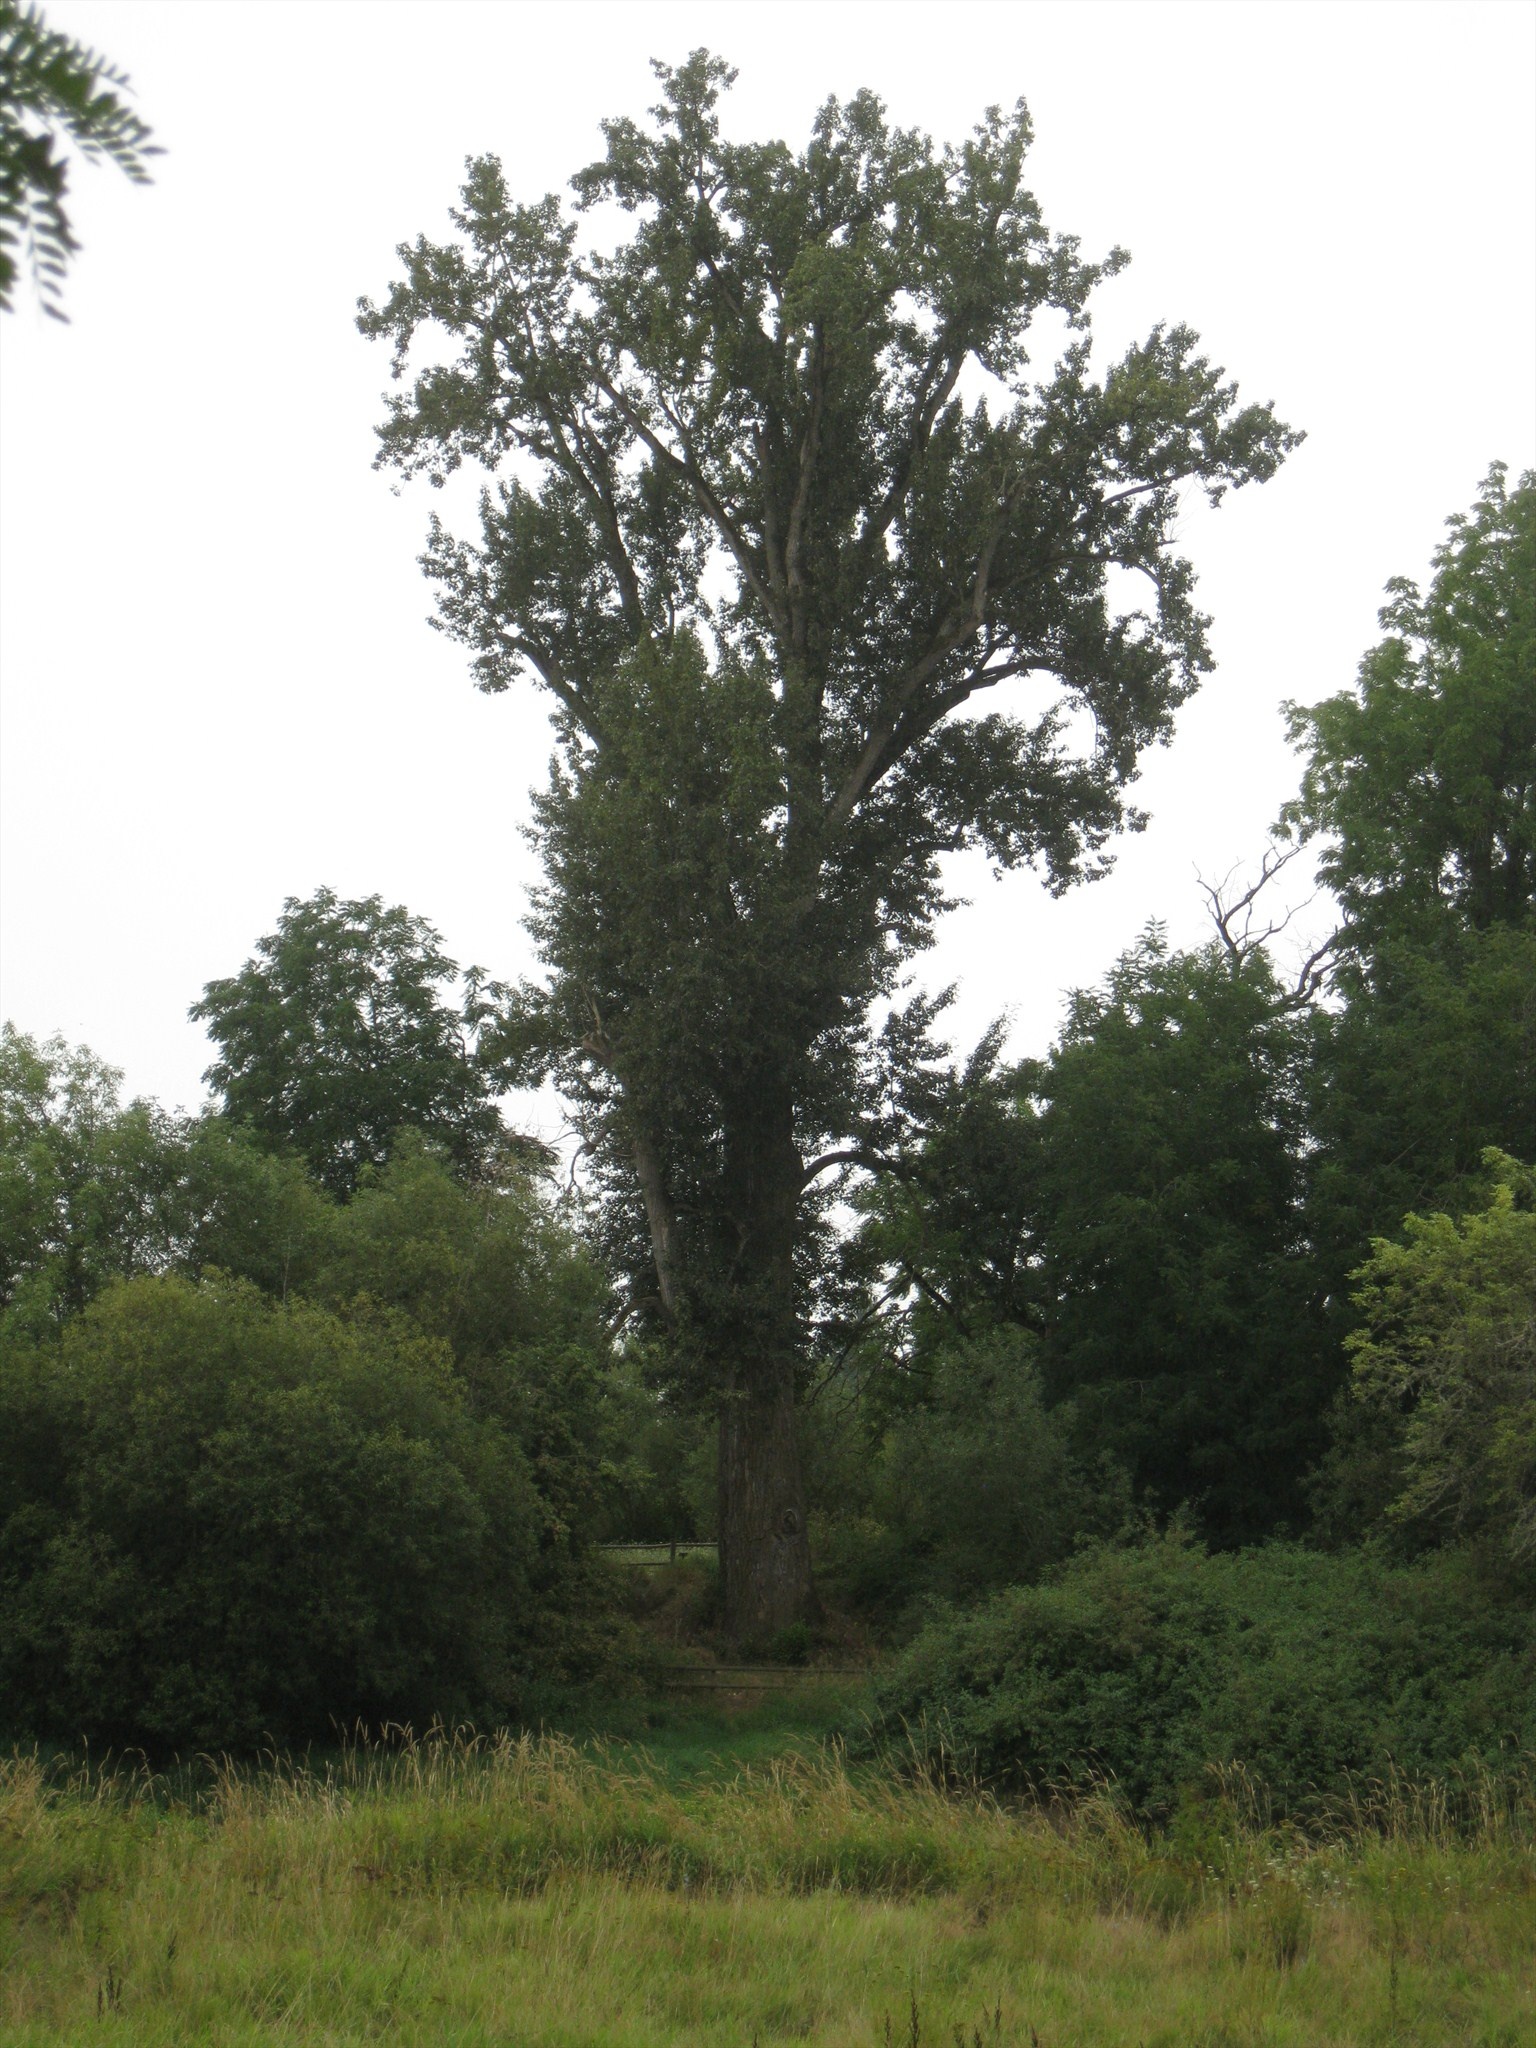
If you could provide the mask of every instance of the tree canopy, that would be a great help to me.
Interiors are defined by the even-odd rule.
[[[550,975],[513,1010],[502,1048],[526,1072],[552,1069],[585,1112],[590,1141],[649,1246],[649,1300],[680,1365],[719,1399],[722,1566],[728,1615],[744,1634],[784,1625],[812,1599],[793,1402],[813,1298],[816,1184],[824,1171],[878,1160],[922,1032],[877,1024],[944,903],[940,858],[975,845],[1004,867],[1036,862],[1055,889],[1102,868],[1111,835],[1134,818],[1123,789],[1210,662],[1190,566],[1171,546],[1181,488],[1208,494],[1270,476],[1297,438],[1264,406],[1244,405],[1186,327],[1162,327],[1096,375],[1088,333],[1091,292],[1125,257],[1091,260],[1045,225],[1022,176],[1031,130],[1024,106],[990,112],[959,147],[891,126],[871,93],[823,106],[805,148],[730,140],[721,116],[730,69],[703,51],[669,69],[650,123],[607,121],[605,155],[573,179],[576,203],[515,200],[494,158],[472,161],[448,242],[402,245],[403,276],[359,324],[393,345],[395,378],[379,461],[438,482],[468,461],[490,472],[477,543],[433,523],[426,560],[445,628],[469,647],[481,688],[534,680],[550,693],[561,754],[536,822],[549,877],[533,920]],[[1066,335],[1055,363],[1031,367],[1036,323]],[[584,225],[617,214],[630,232],[605,252]]]
[[[1536,472],[1508,488],[1506,466],[1495,462],[1470,513],[1451,517],[1426,591],[1398,577],[1380,617],[1390,634],[1364,656],[1355,688],[1290,714],[1292,735],[1307,755],[1300,793],[1283,815],[1287,830],[1319,844],[1319,870],[1345,911],[1335,986],[1344,1003],[1322,1014],[1312,1084],[1314,1242],[1341,1312],[1347,1275],[1373,1234],[1396,1230],[1405,1211],[1456,1208],[1477,1180],[1485,1147],[1536,1158]]]
[[[472,1036],[483,996],[479,976],[470,972],[463,1006],[452,1008],[442,992],[459,974],[430,923],[375,896],[348,902],[324,887],[307,900],[288,899],[277,925],[237,975],[210,982],[189,1014],[206,1025],[221,1054],[203,1076],[219,1093],[229,1118],[270,1142],[291,1146],[332,1193],[348,1196],[367,1167],[382,1167],[401,1128],[415,1127],[442,1144],[461,1167],[484,1161],[503,1132],[488,1078],[472,1056]]]
[[[1505,464],[1495,463],[1470,514],[1453,515],[1426,593],[1408,578],[1394,578],[1380,618],[1389,635],[1362,659],[1357,686],[1309,708],[1290,706],[1291,734],[1308,755],[1300,793],[1284,815],[1300,837],[1322,839],[1319,869],[1361,937],[1435,937],[1447,914],[1470,928],[1528,924],[1536,907],[1536,472],[1526,472],[1509,491]]]

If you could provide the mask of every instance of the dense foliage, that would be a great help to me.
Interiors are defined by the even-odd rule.
[[[1525,474],[1510,492],[1505,465],[1495,464],[1471,513],[1452,517],[1427,594],[1408,578],[1394,579],[1380,619],[1389,636],[1363,658],[1357,686],[1311,708],[1291,707],[1292,735],[1308,754],[1301,790],[1285,814],[1292,829],[1321,843],[1320,873],[1340,900],[1357,940],[1384,935],[1436,937],[1450,919],[1476,929],[1529,923],[1536,885],[1536,475]]]
[[[1359,1324],[1346,1343],[1353,1362],[1351,1409],[1330,1463],[1333,1482],[1363,1493],[1374,1484],[1384,1491],[1371,1505],[1388,1525],[1420,1542],[1473,1541],[1500,1574],[1536,1592],[1536,1188],[1531,1171],[1493,1150],[1485,1160],[1492,1188],[1484,1205],[1461,1217],[1408,1215],[1400,1242],[1379,1239],[1355,1279],[1354,1302]],[[1367,1461],[1357,1454],[1367,1443],[1375,1455]]]
[[[1341,1305],[1347,1274],[1374,1235],[1395,1233],[1406,1211],[1453,1208],[1477,1199],[1483,1151],[1491,1145],[1528,1162],[1536,1158],[1536,472],[1510,486],[1504,465],[1494,464],[1470,513],[1451,518],[1427,592],[1397,578],[1380,617],[1389,635],[1364,656],[1355,688],[1291,713],[1293,734],[1307,754],[1300,794],[1285,812],[1286,828],[1314,845],[1344,913],[1334,1007],[1319,1017],[1308,1108],[1317,1145],[1308,1163],[1313,1244],[1323,1288]]]
[[[1177,1533],[1140,1546],[1091,1550],[1042,1583],[1014,1589],[934,1623],[912,1643],[881,1682],[874,1738],[1012,1787],[1064,1785],[1107,1774],[1138,1806],[1165,1814],[1210,1783],[1210,1766],[1239,1764],[1287,1811],[1347,1790],[1347,1776],[1442,1775],[1477,1758],[1498,1769],[1502,1755],[1536,1748],[1536,1627],[1525,1604],[1497,1604],[1458,1557],[1416,1567],[1388,1565],[1366,1553],[1331,1559],[1287,1544],[1213,1556]]]
[[[10,1322],[49,1325],[83,1306],[109,1277],[156,1269],[170,1257],[186,1217],[176,1159],[184,1138],[172,1119],[147,1102],[120,1103],[120,1075],[85,1049],[71,1049],[59,1038],[39,1045],[7,1024],[0,1028],[0,1310]]]
[[[1315,839],[1348,917],[1331,948],[1332,972],[1288,981],[1217,903],[1218,935],[1207,948],[1175,953],[1153,927],[1095,988],[1074,994],[1060,1039],[1046,1059],[1003,1065],[996,1034],[930,1098],[919,1147],[869,1198],[846,1266],[872,1302],[849,1354],[866,1374],[875,1466],[906,1444],[912,1488],[854,1492],[835,1553],[863,1588],[882,1555],[891,1598],[923,1584],[893,1532],[923,1523],[923,1478],[939,1444],[962,1441],[950,1402],[929,1397],[980,1332],[1004,1333],[1035,1374],[1044,1413],[1034,1443],[1064,1450],[1059,1542],[1096,1530],[1075,1505],[1096,1457],[1122,1475],[1122,1507],[1185,1515],[1202,1539],[1224,1547],[1305,1535],[1335,1546],[1375,1536],[1401,1549],[1475,1540],[1517,1575],[1533,1488],[1529,1367],[1530,1177],[1501,1154],[1536,1159],[1536,911],[1527,874],[1531,708],[1536,699],[1529,632],[1535,479],[1507,491],[1497,468],[1470,518],[1453,519],[1429,599],[1398,582],[1384,618],[1395,634],[1364,660],[1358,688],[1292,719],[1311,756],[1290,827]],[[1494,1245],[1526,1286],[1448,1327],[1446,1302]],[[974,1422],[988,1413],[992,1378],[976,1375]],[[1425,816],[1402,793],[1413,774],[1426,781]],[[1020,1542],[1018,1577],[1042,1562],[1037,1545]],[[1379,1330],[1389,1296],[1401,1327]],[[1504,1179],[1489,1213],[1490,1170]]]
[[[293,1149],[213,1111],[191,1119],[120,1099],[118,1075],[87,1053],[5,1031],[0,1053],[0,1725],[15,1734],[63,1734],[168,1747],[325,1737],[336,1722],[513,1712],[530,1687],[611,1669],[620,1626],[591,1546],[649,1479],[634,1446],[652,1406],[606,1338],[607,1289],[530,1161],[506,1156],[467,1179],[444,1149],[406,1121],[423,1096],[404,1085],[393,1108],[394,1152],[338,1201]]]
[[[1230,1545],[1300,1528],[1306,1516],[1301,1483],[1326,1442],[1326,1406],[1344,1376],[1336,1343],[1330,1344],[1307,1251],[1305,1087],[1311,1047],[1311,1022],[1290,1003],[1261,952],[1235,959],[1219,945],[1177,954],[1155,926],[1114,966],[1102,987],[1074,994],[1060,1041],[1047,1059],[1001,1068],[990,1044],[939,1105],[913,1168],[871,1197],[857,1257],[905,1282],[896,1299],[897,1377],[921,1401],[928,1358],[947,1359],[958,1335],[1000,1328],[1028,1347],[1043,1401],[1081,1466],[1110,1464],[1137,1500],[1163,1514],[1185,1506],[1207,1538]]]
[[[539,1615],[532,1588],[543,1515],[524,1455],[508,1434],[469,1410],[447,1349],[399,1318],[362,1306],[344,1319],[297,1303],[282,1308],[240,1282],[188,1283],[172,1276],[116,1283],[48,1345],[5,1344],[0,1357],[0,1683],[13,1728],[197,1748],[325,1736],[335,1721],[505,1712],[549,1617]]]

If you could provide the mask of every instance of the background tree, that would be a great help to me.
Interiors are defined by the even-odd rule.
[[[354,1191],[365,1168],[384,1166],[397,1132],[411,1126],[443,1146],[458,1167],[468,1169],[487,1160],[504,1134],[486,1074],[472,1056],[471,1038],[484,1002],[480,978],[471,970],[463,1005],[455,1011],[442,994],[459,973],[430,924],[374,896],[350,902],[323,888],[308,900],[287,899],[276,931],[263,938],[239,975],[209,983],[189,1014],[206,1025],[221,1055],[203,1076],[220,1094],[227,1117],[271,1143],[292,1146],[329,1191],[343,1198]]]
[[[121,1073],[82,1048],[69,1048],[61,1038],[38,1042],[6,1024],[0,1030],[0,1316],[46,1329],[83,1307],[110,1278],[161,1270],[172,1260],[185,1234],[186,1125],[147,1100],[120,1101]]]
[[[1186,328],[1161,328],[1096,378],[1086,334],[1091,289],[1124,258],[1088,263],[1070,238],[1050,237],[1023,182],[1028,116],[993,111],[958,149],[889,126],[873,95],[825,105],[804,150],[727,140],[718,112],[729,69],[701,51],[662,78],[652,125],[609,121],[606,155],[574,180],[579,208],[614,207],[634,228],[611,254],[587,253],[559,198],[516,204],[492,158],[472,163],[449,244],[402,247],[405,275],[359,324],[393,343],[399,392],[382,431],[382,463],[439,480],[469,459],[498,474],[473,545],[434,525],[427,559],[446,628],[470,647],[484,689],[533,678],[551,693],[561,758],[537,819],[548,879],[533,922],[551,973],[508,1020],[506,1054],[558,1075],[650,1244],[650,1298],[682,1377],[718,1401],[721,1557],[727,1620],[740,1634],[765,1635],[805,1614],[812,1593],[794,1410],[814,1298],[815,1188],[823,1174],[877,1158],[909,1034],[879,1038],[871,1021],[942,908],[941,857],[977,845],[1005,867],[1038,861],[1058,889],[1102,866],[1132,768],[1210,663],[1189,569],[1169,545],[1181,484],[1209,493],[1271,474],[1295,438],[1263,407],[1242,407]],[[1041,313],[1065,320],[1070,343],[1043,377],[1029,371],[1030,327]],[[1122,570],[1137,571],[1147,609],[1116,611]],[[432,334],[433,365],[412,373],[413,342]]]
[[[1323,1290],[1332,1294],[1339,1319],[1347,1317],[1347,1277],[1375,1235],[1395,1234],[1405,1213],[1459,1210],[1476,1190],[1488,1146],[1536,1158],[1536,929],[1499,924],[1485,931],[1449,930],[1433,946],[1384,938],[1362,955],[1346,956],[1337,979],[1343,1005],[1318,1015],[1308,1117],[1317,1141],[1308,1161],[1308,1228]]]
[[[59,303],[67,260],[78,251],[65,207],[69,162],[61,147],[66,140],[88,159],[113,161],[134,183],[150,182],[144,160],[161,152],[149,140],[151,130],[110,87],[128,88],[129,80],[103,58],[47,26],[40,9],[0,0],[0,309],[12,310],[19,267],[18,252],[25,250],[44,312],[64,320]]]
[[[1074,995],[1062,1039],[1046,1065],[1020,1074],[1039,1114],[1036,1257],[1040,1260],[1042,1369],[1049,1398],[1074,1400],[1084,1438],[1122,1462],[1141,1496],[1165,1512],[1188,1502],[1200,1531],[1217,1544],[1247,1543],[1295,1528],[1302,1514],[1300,1479],[1323,1445],[1322,1414],[1339,1379],[1306,1257],[1302,1164],[1307,1142],[1304,1087],[1311,1032],[1261,951],[1236,958],[1216,943],[1191,953],[1172,952],[1155,926],[1115,966],[1102,988]]]
[[[1066,1027],[1048,1059],[1001,1067],[995,1037],[961,1078],[901,1174],[872,1195],[858,1251],[901,1287],[896,1379],[922,1379],[927,1359],[993,1328],[1028,1333],[1031,1363],[1054,1426],[1067,1432],[1081,1473],[1099,1459],[1120,1472],[1134,1499],[1164,1514],[1186,1506],[1198,1531],[1216,1544],[1248,1543],[1297,1526],[1303,1511],[1301,1478],[1325,1442],[1324,1412],[1344,1369],[1329,1341],[1307,1252],[1303,1197],[1310,1021],[1259,950],[1174,952],[1154,925],[1095,988],[1072,996]],[[1081,1522],[1072,1482],[1058,1504],[1066,1523]]]
[[[1288,830],[1320,845],[1319,871],[1340,898],[1346,920],[1335,988],[1343,1003],[1319,1016],[1311,1114],[1315,1135],[1308,1214],[1323,1287],[1333,1298],[1341,1336],[1347,1325],[1348,1276],[1374,1235],[1396,1232],[1405,1212],[1456,1209],[1475,1188],[1485,1147],[1536,1158],[1536,473],[1508,489],[1504,465],[1494,465],[1470,514],[1452,518],[1427,593],[1399,578],[1381,615],[1389,636],[1363,658],[1356,688],[1290,714],[1293,734],[1308,756],[1300,793],[1284,814]]]
[[[143,1098],[121,1103],[121,1074],[83,1047],[70,1047],[58,1038],[40,1043],[6,1025],[0,1033],[0,1319],[38,1331],[54,1328],[88,1304],[114,1278],[178,1271],[194,1277],[208,1265],[249,1280],[280,1298],[305,1289],[317,1274],[337,1231],[336,1207],[294,1156],[266,1151],[250,1134],[214,1113],[188,1119]]]
[[[1527,472],[1509,493],[1506,465],[1493,465],[1471,514],[1453,516],[1426,595],[1406,577],[1393,580],[1380,619],[1389,636],[1364,656],[1356,687],[1308,708],[1289,706],[1291,734],[1308,756],[1300,794],[1285,810],[1286,823],[1303,840],[1320,839],[1319,874],[1340,899],[1358,946],[1380,936],[1437,938],[1449,922],[1476,930],[1529,923],[1536,901],[1536,472]]]

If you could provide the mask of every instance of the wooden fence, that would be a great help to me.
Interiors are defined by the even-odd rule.
[[[759,1665],[679,1665],[662,1667],[658,1674],[661,1683],[668,1689],[739,1691],[786,1688],[832,1680],[857,1680],[869,1677],[869,1671],[863,1666]]]
[[[666,1689],[735,1692],[785,1688],[831,1680],[857,1680],[869,1676],[865,1666],[786,1665],[710,1665],[681,1663],[661,1667],[655,1674]],[[601,1553],[616,1565],[640,1567],[662,1565],[692,1558],[715,1560],[719,1552],[716,1541],[676,1539],[658,1543],[611,1543],[600,1546]]]
[[[676,1562],[681,1558],[706,1558],[712,1561],[718,1556],[718,1543],[711,1541],[699,1541],[688,1539],[676,1539],[660,1543],[612,1543],[599,1546],[601,1553],[619,1566],[644,1566]]]

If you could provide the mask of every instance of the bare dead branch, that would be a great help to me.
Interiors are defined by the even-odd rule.
[[[1259,926],[1254,909],[1262,892],[1302,849],[1295,846],[1283,849],[1273,846],[1264,849],[1257,877],[1239,893],[1231,895],[1235,868],[1214,884],[1197,875],[1197,882],[1207,901],[1211,918],[1221,944],[1237,966],[1265,947],[1317,900],[1312,896]],[[1299,963],[1281,1008],[1289,1010],[1307,1007],[1326,986],[1349,928],[1347,924],[1338,927]]]

